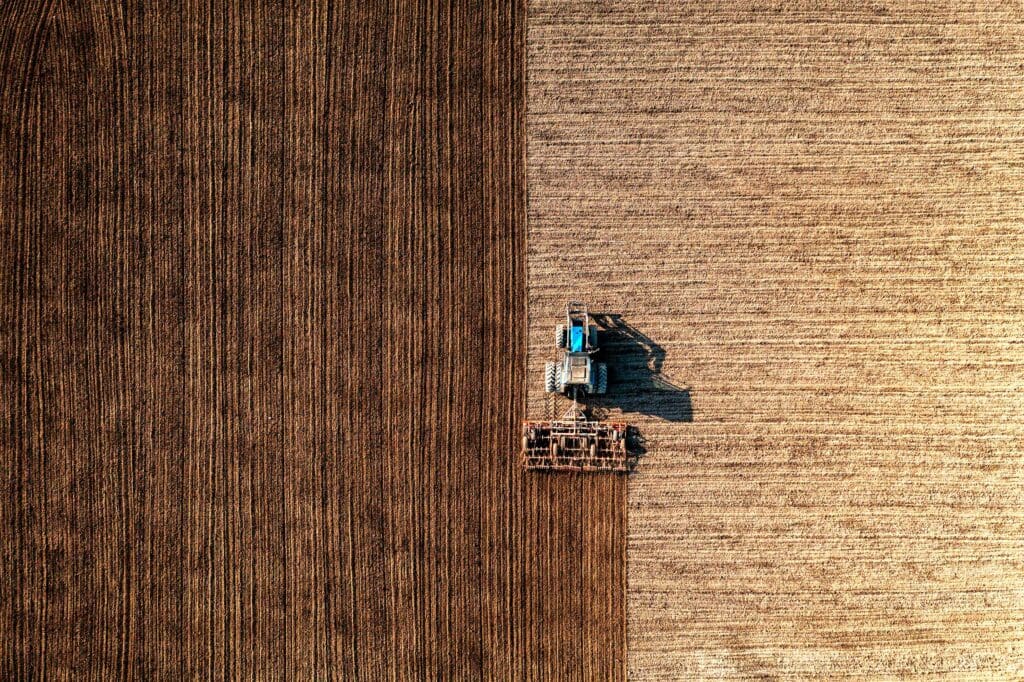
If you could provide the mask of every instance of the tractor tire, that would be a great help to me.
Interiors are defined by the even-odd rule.
[[[562,324],[556,325],[555,334],[555,343],[557,348],[562,349],[566,348],[567,343],[566,334],[566,327]]]
[[[545,391],[548,393],[552,393],[556,392],[558,386],[557,377],[557,364],[554,362],[547,362],[545,365]]]
[[[608,381],[608,369],[606,363],[597,363],[596,372],[596,379],[595,386],[597,394],[602,395],[606,393]]]
[[[598,328],[594,325],[590,325],[588,331],[588,341],[590,348],[598,348]]]

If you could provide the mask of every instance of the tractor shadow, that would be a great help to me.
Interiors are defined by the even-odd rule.
[[[595,417],[600,418],[611,408],[617,408],[626,413],[636,413],[651,416],[671,422],[693,422],[693,411],[690,388],[676,384],[661,373],[666,354],[664,349],[652,339],[627,323],[617,314],[591,314],[592,319],[600,331],[600,351],[596,359],[609,365],[609,392],[601,397],[589,396],[588,406]],[[633,434],[632,444],[639,454],[645,450],[642,438],[638,432]]]

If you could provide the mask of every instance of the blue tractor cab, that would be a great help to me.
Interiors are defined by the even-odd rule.
[[[569,352],[584,352],[584,342],[585,334],[583,324],[573,325],[570,329],[570,337]]]

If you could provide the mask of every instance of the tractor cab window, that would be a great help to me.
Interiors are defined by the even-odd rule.
[[[583,326],[573,325],[570,331],[570,352],[583,352],[584,348],[584,330]]]

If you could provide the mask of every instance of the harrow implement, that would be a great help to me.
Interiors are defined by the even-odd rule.
[[[632,470],[634,462],[627,445],[627,425],[623,423],[605,422],[588,420],[582,409],[574,402],[572,408],[560,419],[549,421],[526,421],[523,426],[522,447],[522,461],[526,469],[595,472],[628,472]]]

